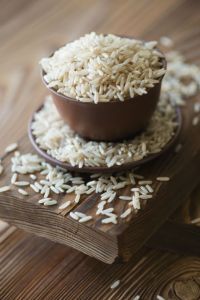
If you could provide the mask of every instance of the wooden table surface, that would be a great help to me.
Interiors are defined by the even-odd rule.
[[[157,39],[161,36],[168,36],[175,41],[175,48],[183,53],[189,61],[200,65],[200,1],[167,0],[169,1],[151,0],[130,1],[112,0],[57,1],[49,0],[24,1],[26,0],[10,1],[0,0],[0,65],[1,69],[0,78],[0,145],[2,150],[8,144],[17,140],[26,129],[28,120],[32,112],[41,102],[46,92],[41,82],[39,73],[38,60],[56,47],[87,32],[94,31],[108,33],[125,34],[147,39]],[[174,299],[195,300],[200,299],[200,258],[182,256],[145,248],[127,264],[116,263],[110,266],[97,261],[69,248],[23,232],[0,221],[0,300],[33,299],[78,299],[82,300],[99,299],[130,299],[139,294],[142,299],[156,299],[156,295],[161,295],[167,299]],[[112,291],[109,286],[117,279],[121,280],[120,286]]]

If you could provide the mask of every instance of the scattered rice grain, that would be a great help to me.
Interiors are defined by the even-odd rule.
[[[34,191],[37,193],[39,193],[39,189],[35,186],[36,185],[30,184],[30,186],[33,190]]]
[[[150,193],[153,193],[154,191],[152,187],[148,184],[147,183],[146,188]]]
[[[168,177],[157,177],[156,180],[159,181],[164,181],[162,182],[166,181],[169,181],[171,179]]]
[[[190,221],[192,222],[190,223],[195,224],[199,224],[200,222],[200,218],[197,218]]]
[[[40,190],[42,190],[42,185],[37,182],[34,183],[34,184],[36,187],[37,188]]]
[[[173,43],[172,39],[168,38],[170,37],[162,36],[160,39],[160,44],[164,46],[165,47],[172,47],[173,45]]]
[[[131,300],[140,300],[140,296],[138,295],[136,296]]]
[[[131,214],[132,210],[133,209],[129,208],[123,212],[120,216],[121,219],[122,217],[122,219],[127,217],[127,216]]]
[[[30,184],[30,182],[26,181],[16,181],[15,180],[14,185],[19,186],[29,186]]]
[[[12,188],[9,186],[2,186],[4,187],[0,187],[0,193],[5,192],[10,190]]]
[[[30,174],[30,178],[33,180],[36,180],[37,178],[37,176],[33,174]]]
[[[48,200],[44,202],[44,206],[52,206],[57,204],[57,200],[51,200],[53,199],[49,200]]]
[[[10,145],[6,147],[5,152],[6,154],[7,152],[7,154],[12,152],[16,150],[18,146],[18,144],[17,143],[14,143],[10,144]]]
[[[81,212],[74,212],[79,218],[83,218],[87,216],[87,215]]]
[[[28,192],[27,193],[24,189],[20,189],[19,187],[18,191],[19,193],[26,196],[29,195]]]
[[[44,198],[48,198],[48,197],[50,193],[50,188],[46,187],[44,195]]]
[[[117,224],[117,220],[116,216],[111,216],[113,217],[106,218],[101,220],[101,223],[105,224],[114,223],[112,224]]]
[[[90,221],[92,218],[92,216],[86,216],[80,219],[79,220],[80,223],[84,223]]]
[[[111,284],[110,288],[113,289],[117,288],[119,286],[120,282],[120,280],[117,280]]]
[[[199,113],[200,111],[200,102],[196,102],[194,105],[194,111],[195,113]]]
[[[17,179],[17,173],[14,173],[11,178],[11,184],[15,184]]]
[[[134,208],[138,210],[139,209],[141,208],[140,203],[140,201],[138,197],[134,196],[132,196],[132,204]]]
[[[50,186],[50,188],[54,193],[59,194],[60,192],[58,189],[53,186]]]
[[[195,116],[192,121],[192,125],[194,126],[198,125],[199,121],[200,121],[199,116]]]
[[[150,180],[143,180],[141,181],[142,180],[138,181],[138,184],[141,185],[148,185],[154,183]]]
[[[74,200],[75,203],[79,203],[81,195],[80,194],[76,194],[76,196]]]
[[[182,144],[177,144],[177,146],[175,148],[175,153],[181,152],[180,151],[182,148]]]
[[[142,199],[150,199],[154,196],[150,195],[145,195],[147,194],[143,195],[140,195],[139,198]]]
[[[62,210],[68,207],[69,205],[70,207],[71,201],[68,201],[64,203],[57,208],[60,210]]]
[[[122,200],[127,200],[129,201],[133,198],[131,196],[119,196],[119,199]]]
[[[38,201],[39,204],[43,204],[47,201],[52,200],[51,198],[43,198],[39,200]]]
[[[165,300],[165,298],[161,297],[163,296],[157,295],[157,300]]]
[[[79,218],[75,213],[71,212],[69,213],[71,214],[69,214],[71,218],[73,218],[75,220],[79,220]]]

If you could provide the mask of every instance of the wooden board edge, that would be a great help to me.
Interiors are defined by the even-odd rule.
[[[24,202],[21,198],[16,199],[16,198],[6,194],[1,197],[0,214],[1,219],[26,231],[62,244],[69,246],[97,259],[109,264],[113,263],[118,256],[118,247],[116,238],[95,230],[68,217],[64,217],[58,214],[52,213],[50,209],[40,206],[34,207],[36,206],[28,201],[24,207]]]

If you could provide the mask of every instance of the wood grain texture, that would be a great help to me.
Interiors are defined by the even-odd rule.
[[[200,42],[200,2],[186,0],[152,1],[144,0],[140,1],[132,0],[123,1],[117,0],[100,0],[66,1],[62,0],[10,1],[1,0],[0,21],[0,64],[1,68],[0,81],[0,145],[2,150],[7,144],[20,138],[22,133],[26,130],[28,120],[32,112],[41,102],[45,93],[39,75],[38,60],[59,45],[84,33],[93,30],[100,32],[112,32],[120,34],[126,34],[149,39],[157,39],[162,35],[167,35],[175,40],[175,47],[183,53],[189,61],[200,64],[200,56],[199,52]],[[192,257],[185,257],[145,249],[140,251],[141,257],[135,256],[128,264],[107,266],[68,248],[25,233],[7,225],[0,223],[0,258],[1,262],[0,275],[0,299],[6,300],[25,299],[132,299],[136,294],[140,294],[142,299],[156,299],[157,293],[168,299],[199,299],[200,265],[199,259]],[[191,202],[192,208],[186,209],[184,217],[176,217],[187,222],[192,218],[197,216],[199,210]],[[118,289],[111,291],[109,287],[112,282],[118,278],[123,280]]]
[[[8,235],[4,234],[5,238],[3,242],[0,246],[1,271],[3,275],[1,282],[0,298],[5,300],[10,299],[53,299],[58,300],[63,299],[79,299],[83,300],[92,299],[131,299],[138,294],[141,295],[141,299],[156,299],[156,295],[161,295],[167,299],[180,300],[199,299],[200,288],[199,284],[200,276],[200,259],[193,257],[184,257],[154,250],[144,249],[126,264],[117,263],[110,265],[106,265],[69,248],[35,236],[29,235],[17,229]],[[121,281],[119,287],[113,290],[110,289],[110,285],[117,279]]]

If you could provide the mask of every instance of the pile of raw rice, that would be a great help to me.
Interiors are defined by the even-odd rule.
[[[94,102],[94,103],[111,101],[115,99],[122,101],[128,98],[147,93],[147,89],[153,87],[165,73],[165,69],[162,62],[163,55],[156,49],[157,41],[144,42],[139,40],[131,39],[110,34],[106,35],[98,35],[93,32],[84,36],[73,42],[67,44],[58,50],[50,58],[43,58],[40,62],[42,68],[45,72],[44,78],[48,85],[56,90],[60,93],[83,102]]]

